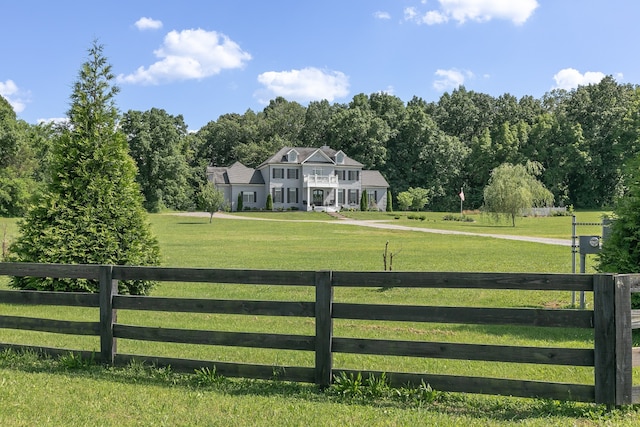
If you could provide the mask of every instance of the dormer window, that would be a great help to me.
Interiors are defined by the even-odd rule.
[[[344,158],[345,156],[343,152],[342,151],[338,151],[335,156],[335,160],[337,164],[343,164],[344,162]]]
[[[298,154],[295,150],[292,150],[288,152],[288,154],[287,158],[288,162],[293,163],[297,162]]]

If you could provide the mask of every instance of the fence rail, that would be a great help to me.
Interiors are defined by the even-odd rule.
[[[640,290],[640,275],[378,272],[234,270],[150,267],[0,263],[0,276],[62,277],[100,280],[100,294],[0,290],[0,303],[13,304],[91,307],[99,308],[99,319],[94,322],[57,320],[0,315],[0,328],[96,336],[100,336],[100,359],[105,363],[123,365],[134,359],[150,362],[180,371],[209,367],[226,376],[310,382],[327,387],[336,374],[360,372],[365,375],[382,375],[380,371],[333,368],[333,355],[339,353],[587,367],[594,367],[594,384],[579,384],[483,377],[399,372],[384,372],[392,385],[429,383],[436,390],[593,402],[614,405],[640,403],[640,387],[633,387],[632,368],[640,365],[640,349],[632,347],[631,330],[640,324],[640,311],[631,310],[631,293]],[[561,348],[334,337],[333,319],[379,321],[442,323],[590,329],[594,331],[594,348]],[[340,287],[376,287],[565,291],[593,292],[594,310],[515,308],[444,307],[439,306],[362,304],[334,302],[333,291]],[[315,319],[315,335],[304,335],[176,329],[121,324],[117,322],[117,310],[130,310],[263,316],[289,316]],[[118,280],[147,280],[260,285],[306,286],[315,288],[315,301],[269,301],[150,297],[117,295]],[[314,366],[280,366],[123,354],[116,351],[118,339],[206,345],[233,346],[315,352]],[[26,348],[54,355],[72,351],[87,355],[88,351],[0,343],[0,348]]]

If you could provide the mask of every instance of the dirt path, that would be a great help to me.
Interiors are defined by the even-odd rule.
[[[218,212],[214,214],[214,218],[225,219],[265,221],[294,222],[319,222],[340,225],[350,225],[357,226],[392,230],[411,231],[436,234],[442,234],[472,236],[487,237],[499,239],[521,241],[553,245],[566,246],[570,247],[572,243],[570,239],[562,239],[511,235],[478,233],[449,230],[434,229],[418,227],[414,227],[392,224],[384,220],[355,220],[351,219],[335,220],[293,220],[262,218],[246,217]],[[211,214],[204,212],[188,212],[186,213],[177,213],[174,215],[198,217],[209,217]]]

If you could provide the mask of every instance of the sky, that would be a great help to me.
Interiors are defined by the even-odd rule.
[[[278,96],[304,104],[325,99],[332,103],[347,103],[358,93],[387,92],[407,102],[415,96],[431,102],[460,86],[496,97],[508,93],[519,98],[528,95],[540,98],[550,90],[599,82],[605,75],[611,75],[620,83],[640,84],[640,56],[638,52],[640,1],[634,0],[259,0],[229,0],[173,1],[141,0],[90,2],[63,0],[0,0],[0,93],[12,105],[19,119],[34,123],[65,118],[73,84],[94,40],[102,44],[120,90],[115,102],[121,112],[159,108],[172,115],[182,115],[191,132],[224,114],[261,110]]]

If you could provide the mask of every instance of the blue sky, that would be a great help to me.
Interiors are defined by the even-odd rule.
[[[640,84],[640,58],[638,52],[640,1],[634,0],[295,0],[160,1],[141,0],[94,2],[66,1],[0,0],[0,94],[9,100],[20,118],[30,123],[62,118],[67,114],[72,84],[94,38],[103,44],[121,90],[116,101],[120,111],[161,108],[174,115],[182,114],[191,131],[226,113],[244,113],[247,109],[262,110],[269,100],[279,96],[305,104],[313,100],[347,103],[358,93],[389,92],[408,102],[414,95],[431,102],[462,84],[468,89],[496,96],[506,93],[539,97],[554,88],[572,89],[578,85],[597,82],[605,75],[613,75],[619,83]]]

